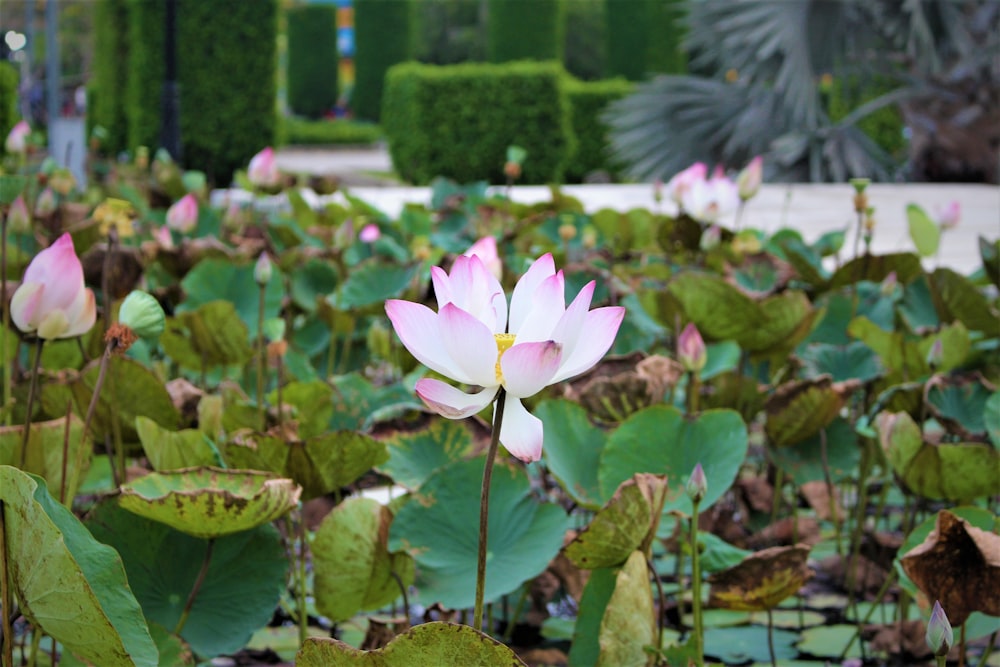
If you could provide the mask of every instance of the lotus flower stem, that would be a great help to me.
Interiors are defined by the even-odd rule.
[[[29,441],[32,416],[37,389],[41,355],[44,342],[44,338],[37,338],[35,350],[35,355],[32,367],[28,398],[27,400],[25,421],[22,439],[22,447],[19,468],[24,469],[26,462]]]
[[[0,293],[3,299],[3,314],[2,329],[0,329],[0,349],[3,355],[3,406],[10,406],[12,377],[12,366],[11,359],[7,358],[7,342],[9,334],[10,318],[9,299],[7,293],[7,216],[6,212],[0,220]],[[7,410],[4,420],[4,425],[9,427],[11,420],[11,411]]]
[[[987,661],[992,654],[998,634],[995,630],[990,636],[988,643],[980,658],[977,667],[986,667]]]
[[[522,586],[521,593],[514,607],[513,614],[508,618],[508,622],[502,638],[502,642],[509,645],[511,641],[516,623],[519,618],[530,589],[530,586]]]
[[[12,597],[9,585],[9,569],[7,555],[7,548],[5,532],[4,502],[0,499],[0,615],[2,623],[0,642],[3,650],[0,662],[4,665],[14,665],[13,656],[13,649],[14,635],[11,621],[13,617],[11,613],[12,605]]]
[[[657,590],[657,600],[659,605],[656,617],[657,641],[656,646],[662,648],[663,644],[664,622],[664,610],[666,607],[666,600],[661,581],[658,573],[648,553],[646,559],[647,568],[650,572]]]
[[[296,573],[296,596],[298,616],[299,646],[303,645],[308,635],[308,613],[306,603],[306,553],[307,549],[306,524],[303,508],[300,502],[298,529],[298,555]]]
[[[476,588],[473,619],[473,628],[482,631],[483,611],[483,603],[485,591],[486,562],[487,550],[488,526],[489,493],[493,467],[499,444],[506,394],[505,389],[501,388],[497,395],[490,443],[484,467],[480,504],[480,517]]]
[[[960,629],[959,652],[959,660],[958,667],[965,667],[966,661],[966,626],[967,624],[964,620]]]
[[[889,588],[896,580],[898,573],[894,567],[886,577],[881,587],[873,599],[872,603],[864,617],[857,625],[855,631],[850,640],[845,646],[838,658],[838,662],[843,662],[854,643],[859,637],[862,628],[868,624],[876,608],[881,602]]]
[[[266,365],[264,333],[265,298],[266,292],[266,283],[259,287],[258,320],[258,333],[257,342],[258,346],[257,363],[257,396],[258,412],[261,432],[265,432],[267,429],[264,394]]]
[[[178,622],[173,631],[174,635],[179,635],[184,627],[189,616],[195,600],[207,574],[215,542],[215,538],[209,538],[202,564],[202,565],[190,592]]]
[[[110,339],[107,344],[104,352],[91,399],[85,417],[81,439],[86,441],[102,387],[104,383],[111,355],[117,345],[117,339]],[[117,466],[113,464],[114,452],[112,448],[108,447],[108,455],[114,486],[118,486],[125,481],[124,469],[119,470]]]
[[[60,487],[59,502],[64,505],[66,501],[69,445],[71,426],[72,402],[68,400],[65,415],[65,424],[61,468]]]
[[[690,524],[690,541],[692,564],[692,612],[694,629],[695,649],[695,664],[699,667],[704,666],[704,654],[701,591],[701,571],[698,544],[698,508],[700,502],[696,499],[692,499],[693,509]]]
[[[819,430],[821,461],[825,484],[827,489],[830,515],[835,531],[835,543],[838,556],[843,558],[844,554],[842,542],[842,532],[838,509],[836,505],[835,494],[835,489],[830,472],[827,443],[826,428]]]
[[[773,638],[773,615],[772,610],[769,606],[767,609],[767,633],[768,645],[772,667],[777,667],[776,655],[775,652]]]

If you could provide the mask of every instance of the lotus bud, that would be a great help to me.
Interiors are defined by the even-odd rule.
[[[659,204],[663,201],[663,194],[664,184],[661,178],[655,178],[653,185],[653,198],[656,203]]]
[[[280,176],[275,158],[274,152],[271,147],[266,147],[251,158],[248,168],[247,177],[253,185],[263,187],[272,187],[279,184]]]
[[[564,223],[557,229],[561,240],[564,242],[568,242],[574,239],[577,234],[577,229],[575,225],[571,223]]]
[[[169,228],[166,226],[161,226],[152,231],[152,239],[162,248],[168,250],[174,247],[173,239],[172,239]]]
[[[55,243],[38,253],[27,267],[20,285],[12,296],[9,308],[12,321],[24,333],[35,333],[38,337],[46,340],[76,337],[90,331],[96,320],[96,306],[93,291],[85,287],[83,267],[75,252],[73,241],[69,233],[64,233]]]
[[[581,244],[582,243],[583,247],[589,250],[595,248],[597,244],[597,233],[595,229],[591,227],[584,228]]]
[[[35,210],[36,215],[43,217],[51,216],[58,208],[58,204],[55,193],[49,188],[45,188],[39,195],[36,201]]]
[[[379,239],[381,235],[381,232],[377,224],[369,223],[364,226],[359,233],[358,238],[361,241],[365,243],[373,243]]]
[[[465,256],[477,256],[496,279],[501,280],[503,271],[502,262],[498,254],[496,239],[491,236],[485,236],[477,241],[467,250],[462,254]]]
[[[721,243],[721,228],[718,226],[713,224],[706,229],[702,235],[700,242],[700,246],[701,250],[706,252],[715,248]]]
[[[750,162],[738,175],[737,181],[739,196],[742,201],[747,201],[756,195],[761,185],[763,176],[762,160],[762,156],[756,156]]]
[[[162,334],[165,328],[165,313],[159,302],[147,292],[136,290],[128,294],[120,307],[118,319],[119,323],[131,329],[137,336],[147,339],[156,339]]]
[[[257,261],[254,270],[254,280],[261,288],[265,287],[270,281],[272,276],[272,263],[267,252],[262,252]]]
[[[882,282],[880,285],[880,292],[883,297],[891,297],[895,293],[898,286],[898,279],[895,271],[891,271]]]
[[[198,220],[198,203],[196,197],[192,194],[187,194],[175,203],[167,210],[166,221],[168,227],[183,234],[189,233],[196,227]]]
[[[686,371],[694,373],[700,372],[705,366],[707,362],[707,353],[704,341],[694,323],[688,323],[678,338],[678,359]]]
[[[953,629],[939,601],[935,601],[930,618],[927,625],[926,636],[926,640],[930,648],[936,656],[946,656],[954,642]]]
[[[941,338],[937,338],[932,345],[929,350],[925,361],[932,370],[939,368],[943,361],[943,343]]]
[[[953,200],[942,208],[938,210],[938,223],[942,229],[953,229],[959,225],[961,214],[961,204],[958,200]]]
[[[21,120],[11,129],[6,139],[5,146],[7,152],[14,154],[24,154],[27,150],[27,139],[31,132],[29,124],[25,121]]]
[[[697,463],[688,480],[686,486],[686,492],[693,503],[700,503],[707,493],[707,479],[700,463]]]
[[[26,233],[31,231],[31,218],[26,205],[23,195],[19,195],[13,202],[8,210],[7,225],[11,232],[16,233]]]

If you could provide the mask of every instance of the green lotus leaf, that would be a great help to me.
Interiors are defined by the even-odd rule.
[[[918,340],[913,340],[901,332],[889,331],[880,327],[865,317],[858,317],[851,321],[847,328],[850,335],[865,343],[876,352],[885,368],[898,375],[913,378],[928,374],[931,369],[927,362],[928,352],[937,340],[941,340],[942,360],[935,370],[945,372],[961,365],[969,355],[971,344],[969,332],[960,321],[941,328],[938,332]]]
[[[990,336],[1000,335],[1000,314],[984,293],[967,278],[950,269],[942,267],[935,270],[929,278],[933,300],[941,320],[945,322],[961,321],[969,330],[983,332]]]
[[[984,271],[994,285],[1000,288],[1000,239],[990,241],[981,236],[978,239],[980,254],[983,264]]]
[[[680,303],[687,318],[694,322],[704,337],[717,340],[732,339],[738,340],[748,332],[765,325],[764,316],[756,302],[719,276],[692,272],[681,272],[671,280],[667,289]]]
[[[577,403],[567,400],[543,401],[535,408],[534,414],[545,423],[543,454],[547,465],[552,474],[566,491],[579,505],[595,510],[602,505],[597,473],[600,456],[607,439],[606,433],[591,422],[585,410]]]
[[[211,302],[222,301],[232,304],[249,337],[256,338],[259,315],[259,289],[254,280],[254,264],[234,265],[231,260],[219,258],[201,260],[180,282],[186,299],[174,310],[178,315],[194,311]],[[276,318],[280,313],[284,292],[283,284],[284,278],[280,271],[274,270],[265,290],[264,319]],[[202,207],[202,215],[211,210],[207,207]]]
[[[840,267],[831,278],[829,285],[830,289],[835,289],[864,280],[880,284],[890,273],[895,272],[898,281],[903,284],[907,284],[924,272],[919,257],[913,253],[895,253],[883,255],[861,255],[852,259]]]
[[[968,442],[943,444],[935,444],[924,441],[920,428],[907,413],[883,413],[879,414],[876,424],[882,448],[896,475],[911,492],[927,498],[966,501],[1000,493],[1000,452],[990,444]]]
[[[273,521],[288,512],[298,502],[301,490],[291,479],[276,477],[268,473],[250,470],[240,470],[200,467],[146,475],[122,487],[120,501],[122,507],[141,516],[161,522],[189,535],[208,539],[239,532]]]
[[[617,574],[614,590],[606,607],[599,631],[600,652],[596,663],[596,667],[642,667],[649,664],[649,657],[644,648],[655,643],[655,617],[653,610],[651,586],[645,557],[642,551],[635,551],[628,558],[625,564]]]
[[[410,283],[418,267],[387,263],[376,260],[366,260],[352,269],[347,279],[340,285],[340,289],[331,299],[331,304],[338,308],[346,310],[364,307],[384,302],[386,299],[399,296]]]
[[[936,309],[927,276],[923,275],[905,286],[902,299],[897,308],[897,312],[910,331],[920,335],[934,331],[942,324]]]
[[[296,656],[295,663],[298,667],[428,667],[434,665],[460,665],[490,667],[525,667],[523,663],[510,648],[469,626],[440,622],[432,622],[416,626],[396,637],[381,649],[366,651],[354,648],[338,640],[312,637],[307,639]]]
[[[923,208],[916,204],[911,203],[906,206],[906,211],[909,233],[919,254],[923,257],[932,257],[937,253],[940,245],[941,229],[928,215]]]
[[[414,563],[412,557],[404,552],[390,553],[387,545],[389,529],[393,519],[391,510],[372,499],[355,497],[346,500],[331,511],[318,528],[311,546],[314,568],[314,593],[318,611],[335,622],[349,620],[359,611],[379,608],[396,600],[402,593],[401,587],[411,586],[414,578]]]
[[[63,499],[63,504],[70,505],[89,467],[92,451],[90,440],[83,440],[83,421],[70,413],[68,425],[66,418],[32,423],[23,466],[21,463],[24,426],[0,427],[0,465],[10,465],[39,476],[46,480],[47,489],[54,497]]]
[[[151,419],[141,416],[136,418],[135,427],[147,458],[156,472],[209,465],[217,465],[220,457],[215,447],[202,431],[195,429],[185,429],[178,432],[163,428]]]
[[[121,560],[115,550],[97,542],[76,517],[49,494],[42,479],[5,465],[0,465],[0,497],[10,581],[22,612],[31,623],[87,662],[109,666],[155,666],[159,664],[158,652],[151,638],[140,608],[130,589]]]
[[[813,320],[819,313],[814,310],[807,296],[802,291],[788,291],[763,299],[758,305],[761,314],[759,323],[755,326],[746,326],[735,338],[745,349],[754,352],[761,352],[775,348],[793,348],[809,333]]]
[[[581,599],[569,654],[569,665],[596,665],[600,652],[600,631],[606,608],[615,590],[619,568],[599,568],[591,572],[584,589]]]
[[[307,382],[292,382],[282,387],[280,394],[284,410],[289,406],[293,408],[290,418],[296,421],[298,437],[304,440],[320,434],[326,431],[334,410],[333,403],[334,390],[328,383],[318,380]],[[275,390],[267,394],[267,401],[272,405],[277,405],[279,392]]]
[[[667,490],[666,477],[640,473],[622,483],[608,502],[593,518],[586,528],[578,534],[564,549],[565,556],[580,569],[592,569],[621,566],[635,550],[643,550],[655,533]]]
[[[798,356],[803,363],[802,371],[805,378],[813,380],[825,375],[831,377],[834,382],[842,382],[853,379],[864,383],[879,377],[884,371],[874,350],[860,341],[854,341],[844,345],[837,345],[825,343],[812,343],[800,348]]]
[[[382,439],[389,452],[388,460],[377,466],[379,471],[392,477],[393,481],[411,490],[416,490],[438,469],[448,464],[470,456],[473,452],[473,443],[471,431],[460,421],[445,419],[436,419],[426,429],[410,432],[398,432]]]
[[[979,378],[959,378],[948,376],[935,376],[927,385],[925,391],[926,404],[931,414],[951,432],[967,440],[980,439],[987,431],[984,418],[987,414],[987,402],[993,394],[982,382]]]
[[[840,417],[836,417],[831,423],[809,438],[788,446],[770,448],[769,454],[775,465],[790,475],[796,485],[800,486],[808,482],[826,480],[827,473],[835,483],[853,477],[859,464],[861,449],[858,445],[858,437],[850,423]],[[824,437],[826,446],[826,459],[824,464],[822,450]]]
[[[166,328],[160,338],[160,342],[166,354],[183,367],[193,370],[202,370],[207,367],[242,365],[250,359],[253,353],[249,341],[249,330],[238,314],[232,302],[218,300],[206,303],[192,311],[181,313],[167,320]]]
[[[857,381],[850,381],[836,384],[829,375],[814,380],[796,381],[779,386],[775,393],[769,398],[765,406],[766,415],[765,430],[770,443],[777,447],[783,447],[800,442],[814,435],[829,424],[836,418],[850,393],[860,385]]]

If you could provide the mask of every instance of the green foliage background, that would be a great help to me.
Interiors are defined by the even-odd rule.
[[[338,67],[336,7],[332,5],[307,5],[287,9],[287,89],[289,106],[295,113],[314,118],[320,117],[336,104],[338,93]]]
[[[0,63],[0,132],[5,139],[10,130],[17,121],[19,116],[17,108],[18,97],[17,93],[19,77],[16,68],[7,63]],[[5,150],[0,145],[0,151]]]
[[[88,126],[100,125],[108,132],[104,145],[109,152],[116,153],[126,148],[128,144],[126,105],[126,94],[128,82],[128,0],[104,0],[94,5],[94,33],[93,77],[88,97]]]
[[[354,0],[355,47],[355,82],[351,102],[351,106],[356,117],[363,120],[379,121],[385,75],[390,67],[412,57],[416,31],[413,4],[410,0]]]
[[[683,33],[679,20],[682,15],[681,1],[676,0],[605,0],[606,40],[606,76],[622,76],[633,81],[643,80],[650,72],[665,73],[680,73],[685,71],[686,59],[681,48]]]
[[[487,41],[488,60],[496,63],[522,59],[551,60],[562,60],[564,43],[565,11],[562,0],[489,0],[488,8]]]
[[[578,142],[577,149],[566,173],[566,181],[582,181],[589,173],[600,170],[608,171],[613,177],[618,172],[608,153],[608,124],[601,119],[601,115],[606,107],[611,101],[624,97],[633,90],[633,84],[623,79],[583,82],[570,79],[566,84],[566,90],[572,109],[572,120],[573,130]]]

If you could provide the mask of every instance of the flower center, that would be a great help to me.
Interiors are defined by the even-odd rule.
[[[495,366],[495,374],[498,383],[503,384],[503,376],[500,361],[502,356],[515,342],[516,335],[508,333],[495,334],[495,338],[497,347],[497,360]]]

